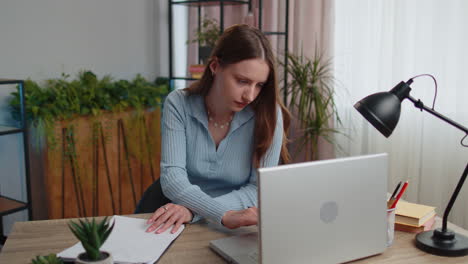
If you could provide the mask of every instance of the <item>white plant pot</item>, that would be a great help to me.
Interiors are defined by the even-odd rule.
[[[83,253],[79,254],[75,261],[76,264],[113,264],[113,260],[112,256],[109,252],[103,251],[100,252],[107,255],[107,258],[101,260],[95,261],[83,260],[81,257],[86,253]]]

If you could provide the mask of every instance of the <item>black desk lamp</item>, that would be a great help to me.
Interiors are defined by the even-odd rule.
[[[414,103],[415,107],[426,111],[465,132],[465,136],[462,140],[462,145],[466,147],[463,143],[463,139],[468,135],[468,129],[450,119],[435,111],[434,107],[430,108],[426,107],[421,101],[415,99],[409,95],[411,89],[409,85],[414,81],[412,79],[423,75],[418,75],[405,82],[401,82],[388,92],[381,92],[370,95],[353,105],[370,123],[386,137],[390,136],[397,124],[399,119],[401,108],[401,103],[404,99],[408,99]],[[447,221],[448,215],[463,185],[468,173],[468,163],[444,212],[442,228],[439,228],[433,231],[428,231],[420,233],[416,236],[416,246],[422,250],[432,254],[444,256],[463,256],[468,255],[468,237],[456,233],[447,229]],[[432,75],[424,74],[424,75],[432,77],[435,82],[435,79]],[[436,84],[436,92],[437,90],[437,82]]]

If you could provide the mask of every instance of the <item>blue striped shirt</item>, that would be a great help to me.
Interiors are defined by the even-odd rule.
[[[176,90],[169,94],[165,101],[162,119],[162,146],[161,169],[161,184],[164,195],[173,202],[189,208],[194,214],[194,222],[204,217],[220,224],[225,211],[234,210],[241,210],[250,207],[257,206],[257,173],[252,163],[254,138],[255,113],[249,105],[234,115],[227,135],[219,144],[217,149],[208,128],[208,122],[203,95],[188,95],[186,91]],[[281,112],[277,107],[277,121],[272,144],[261,161],[262,167],[278,166],[283,134],[283,124]]]

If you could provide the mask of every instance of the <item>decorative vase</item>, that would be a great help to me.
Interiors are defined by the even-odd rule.
[[[76,264],[113,264],[113,259],[112,255],[108,252],[104,251],[101,251],[101,257],[105,257],[103,258],[104,259],[92,261],[94,260],[89,260],[85,257],[87,256],[85,252],[79,254],[75,261]]]
[[[210,57],[212,51],[212,47],[208,46],[200,46],[199,49],[199,57],[204,65],[205,64],[208,62],[208,58]]]

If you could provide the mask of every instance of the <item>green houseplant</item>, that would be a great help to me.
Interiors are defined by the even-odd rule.
[[[102,246],[109,236],[114,228],[115,221],[111,226],[106,216],[102,221],[97,222],[94,218],[91,222],[87,219],[76,222],[70,221],[69,226],[70,229],[75,236],[75,237],[79,239],[82,245],[85,250],[85,252],[78,255],[74,263],[89,264],[87,263],[100,264],[112,264],[113,262],[112,255],[108,252],[100,251],[101,246]]]
[[[316,51],[314,57],[310,59],[303,55],[297,55],[290,53],[286,54],[288,60],[287,71],[291,79],[284,88],[287,94],[286,104],[296,120],[299,128],[296,140],[296,148],[292,154],[296,155],[304,151],[306,160],[313,160],[318,158],[318,146],[319,138],[322,138],[334,145],[335,141],[332,135],[340,132],[334,128],[334,120],[339,124],[341,123],[335,104],[333,89],[334,79],[331,71],[332,67],[330,60],[325,60],[323,56]],[[285,66],[283,62],[282,66]]]
[[[192,77],[193,78],[200,79],[202,75],[209,57],[213,49],[220,34],[220,28],[217,20],[208,18],[209,17],[205,16],[201,24],[200,28],[197,28],[194,33],[194,38],[188,41],[187,40],[187,44],[192,43],[198,43],[198,47],[199,59],[201,62],[201,64],[194,64],[189,66],[189,71]]]
[[[107,75],[100,79],[91,71],[83,70],[75,80],[69,80],[70,75],[63,73],[61,78],[45,80],[44,85],[29,79],[25,81],[26,112],[28,123],[37,128],[38,136],[47,138],[48,148],[53,147],[57,144],[52,128],[55,122],[72,119],[78,116],[98,116],[107,111],[114,112],[120,112],[131,108],[140,111],[145,108],[160,106],[164,97],[168,92],[168,84],[166,79],[160,77],[154,82],[149,82],[139,74],[132,81],[124,80],[114,81],[112,77]],[[20,121],[20,105],[19,93],[15,90],[9,103],[12,117],[16,120]],[[40,140],[36,140],[34,146],[39,146]]]
[[[216,19],[211,19],[205,16],[201,23],[201,27],[196,29],[195,33],[194,31],[195,37],[187,43],[199,43],[199,56],[203,64],[206,63],[209,56],[216,43],[216,42],[220,35],[220,27]]]
[[[57,257],[56,254],[50,254],[46,256],[36,256],[36,258],[34,259],[32,259],[32,264],[62,264],[64,263],[63,260]]]

